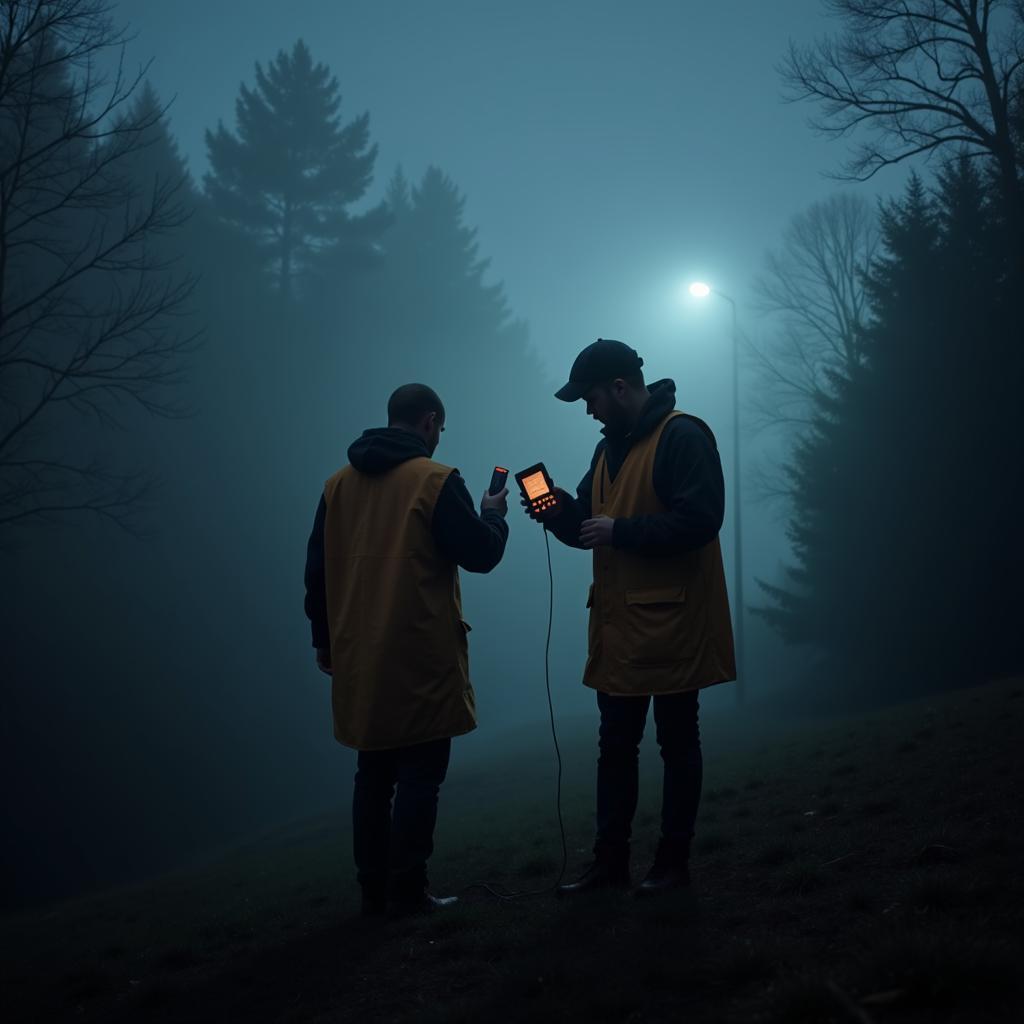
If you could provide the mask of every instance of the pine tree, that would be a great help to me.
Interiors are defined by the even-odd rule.
[[[417,380],[436,388],[446,403],[452,430],[446,435],[444,459],[460,465],[460,450],[473,451],[473,433],[484,430],[493,438],[496,458],[517,464],[516,457],[533,461],[552,419],[561,411],[550,398],[557,385],[547,380],[536,352],[531,348],[526,324],[511,313],[502,282],[488,280],[489,261],[481,255],[476,229],[466,223],[466,200],[454,182],[434,166],[412,185],[398,169],[386,189],[391,223],[381,241],[381,267],[359,280],[357,290],[352,282],[331,294],[337,312],[324,314],[333,326],[330,351],[323,354],[319,376],[339,404],[341,381],[352,382],[341,403],[359,427],[379,421],[384,397],[396,386]],[[352,351],[359,352],[358,376],[353,375]],[[473,467],[462,466],[471,480]]]
[[[389,181],[386,193],[386,202],[393,219],[400,220],[406,217],[411,209],[410,187],[401,165],[399,165]]]
[[[819,646],[830,668],[873,695],[911,692],[1020,667],[1021,645],[1015,625],[1022,612],[1019,582],[1022,549],[1006,497],[1020,491],[1022,452],[1019,404],[1019,302],[1009,288],[1016,260],[983,177],[971,160],[962,157],[943,166],[931,196],[917,177],[911,180],[903,200],[885,205],[880,216],[884,255],[876,260],[866,282],[873,315],[863,337],[864,367],[833,379],[818,408],[813,430],[800,441],[789,466],[796,499],[789,531],[796,559],[783,586],[763,585],[772,607],[760,611],[789,641]]]
[[[140,132],[137,146],[123,162],[123,170],[131,176],[141,188],[150,188],[170,185],[179,189],[179,200],[185,202],[190,208],[194,206],[197,198],[195,186],[176,140],[170,132],[167,117],[167,108],[161,101],[153,86],[148,81],[143,84],[126,118],[128,123],[144,126]]]
[[[265,71],[257,61],[255,89],[242,85],[236,105],[237,134],[230,133],[221,122],[216,131],[205,133],[211,168],[205,179],[206,192],[218,215],[253,238],[262,249],[281,294],[287,301],[297,278],[322,265],[356,267],[370,261],[377,240],[387,223],[384,203],[361,215],[350,214],[347,208],[364,196],[371,181],[377,150],[369,141],[369,115],[365,113],[342,127],[340,116],[341,99],[338,83],[325,64],[314,64],[308,46],[300,39],[289,54],[281,50]]]
[[[761,584],[773,605],[760,611],[788,642],[811,645],[823,652],[830,673],[843,672],[870,687],[884,670],[892,646],[881,628],[891,618],[884,602],[901,565],[884,566],[895,511],[904,520],[906,494],[899,481],[907,469],[902,436],[892,425],[898,415],[907,374],[902,371],[880,389],[872,356],[881,342],[876,325],[864,340],[866,366],[833,372],[818,401],[811,430],[796,445],[788,469],[794,500],[789,532],[795,559],[784,586]],[[904,199],[881,210],[880,225],[885,254],[876,264],[872,294],[890,305],[880,313],[892,327],[901,359],[914,366],[920,336],[918,314],[929,283],[928,270],[938,235],[931,203],[919,178],[911,181]]]
[[[388,199],[393,223],[383,240],[384,268],[375,285],[382,290],[378,299],[368,304],[380,309],[377,331],[391,347],[391,359],[407,366],[409,374],[430,377],[432,368],[441,363],[461,367],[467,378],[490,378],[511,382],[533,374],[540,379],[539,362],[528,346],[526,326],[511,315],[502,283],[485,281],[490,261],[480,256],[476,229],[465,224],[465,198],[455,184],[437,167],[429,167],[418,184],[410,187],[400,169],[389,184]]]
[[[429,167],[419,185],[411,190],[409,209],[396,234],[392,253],[397,262],[404,265],[407,285],[418,293],[419,302],[439,310],[447,309],[449,322],[456,321],[464,328],[457,340],[468,340],[473,330],[501,328],[510,316],[501,283],[485,284],[483,279],[491,261],[480,257],[475,228],[468,227],[464,222],[465,198],[454,183],[437,167]]]

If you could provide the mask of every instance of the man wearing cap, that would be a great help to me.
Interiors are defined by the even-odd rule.
[[[724,517],[724,482],[714,434],[704,421],[675,409],[675,383],[668,379],[645,385],[642,360],[633,349],[619,341],[600,339],[580,352],[556,398],[569,402],[584,400],[587,413],[604,425],[588,470],[573,497],[558,487],[559,507],[544,513],[528,513],[566,545],[593,551],[593,579],[587,604],[590,610],[588,656],[582,682],[596,690],[600,715],[595,858],[579,880],[558,888],[562,895],[628,885],[632,822],[637,805],[639,747],[651,701],[664,768],[660,841],[653,864],[636,893],[642,895],[688,885],[690,849],[702,785],[702,758],[698,722],[698,690],[736,677],[732,630],[718,533]]]
[[[432,852],[439,791],[447,772],[452,738],[476,728],[475,703],[468,668],[468,625],[462,617],[458,568],[486,574],[501,561],[507,538],[507,490],[483,496],[478,516],[459,471],[432,460],[446,417],[439,395],[423,384],[398,387],[388,402],[388,427],[368,430],[348,448],[349,464],[326,480],[307,547],[305,611],[311,622],[317,666],[332,677],[333,734],[340,743],[359,751],[352,808],[354,853],[365,915],[384,912],[389,896],[398,911],[431,910],[456,902],[454,897],[438,898],[428,892],[427,862]]]

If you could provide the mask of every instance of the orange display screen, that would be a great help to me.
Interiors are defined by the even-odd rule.
[[[532,501],[550,492],[543,473],[538,472],[526,477],[522,479],[522,485],[528,496]]]

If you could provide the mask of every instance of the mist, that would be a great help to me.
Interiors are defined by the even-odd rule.
[[[891,146],[894,159],[870,161],[873,122],[843,132],[822,80],[793,74],[843,21],[821,0],[707,4],[521,3],[125,3],[110,4],[106,44],[91,55],[98,138],[82,130],[61,164],[36,163],[66,190],[85,160],[98,160],[114,183],[18,234],[11,224],[41,199],[16,192],[24,94],[3,92],[0,366],[0,671],[5,701],[4,909],[19,912],[210,861],[265,831],[316,816],[346,822],[356,755],[332,738],[330,680],[317,670],[303,606],[306,547],[322,488],[363,430],[385,426],[388,395],[403,383],[429,384],[446,403],[445,433],[433,458],[458,469],[477,503],[496,464],[518,470],[543,460],[557,484],[574,495],[601,434],[583,405],[554,399],[579,351],[598,338],[621,339],[643,356],[646,381],[674,380],[677,405],[714,431],[727,489],[720,537],[742,667],[739,680],[701,691],[706,764],[786,728],[866,714],[1020,675],[1023,550],[1013,510],[1022,490],[1020,258],[1022,81],[1019,66],[1008,89],[1010,162],[980,143]],[[555,799],[546,671],[556,724],[578,756],[565,770],[588,800],[598,722],[593,692],[582,684],[592,555],[551,540],[524,515],[512,487],[506,555],[490,574],[460,574],[480,728],[453,743],[453,786],[526,746],[548,762],[536,802]],[[348,149],[332,165],[331,215],[304,223],[286,257],[274,248],[275,215],[238,200],[232,182],[271,171],[280,126],[244,122],[244,102],[275,69],[284,82],[310,77],[330,100]],[[992,47],[1019,51],[1020,14],[1001,7],[992,15]],[[324,130],[315,106],[294,109],[314,153]],[[54,270],[73,248],[93,265],[74,281]],[[87,63],[61,58],[55,82],[82,81]],[[109,260],[94,253],[120,231],[127,235]],[[688,292],[694,280],[711,284],[704,300]],[[744,604],[735,601],[740,552]]]

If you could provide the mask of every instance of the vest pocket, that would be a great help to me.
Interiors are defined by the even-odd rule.
[[[694,638],[688,634],[686,619],[686,586],[628,589],[625,593],[626,614],[625,619],[627,648],[624,653],[628,661],[634,664],[666,664],[680,661],[685,655]]]

